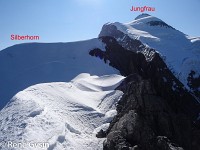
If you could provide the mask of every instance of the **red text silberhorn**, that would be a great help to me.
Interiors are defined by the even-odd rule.
[[[12,39],[10,40],[38,40],[41,38],[38,36],[34,36],[24,35],[26,36],[22,35],[24,36],[16,35],[12,34],[10,38]]]

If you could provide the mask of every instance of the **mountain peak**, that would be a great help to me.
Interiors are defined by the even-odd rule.
[[[158,18],[145,13],[143,13],[139,15],[131,22],[125,24],[128,25],[135,27],[139,24],[141,27],[141,24],[151,26],[155,26],[168,28],[175,29],[169,25],[162,20]]]
[[[139,15],[134,19],[136,20],[147,17],[152,16],[146,13],[143,13]]]

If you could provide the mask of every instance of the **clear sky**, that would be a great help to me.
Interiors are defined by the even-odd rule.
[[[132,21],[141,12],[131,12],[130,10],[132,6],[149,6],[157,8],[155,12],[148,13],[161,19],[170,25],[187,34],[193,36],[200,36],[200,0],[0,0],[0,50],[17,43],[28,42],[34,42],[32,41],[12,41],[10,38],[11,34],[26,35],[35,35],[40,36],[40,40],[36,42],[63,42],[84,40],[97,37],[103,25],[108,22],[120,22],[124,23]]]

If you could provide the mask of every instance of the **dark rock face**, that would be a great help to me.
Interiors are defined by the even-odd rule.
[[[184,87],[182,83],[173,75],[157,52],[153,54],[151,61],[147,61],[143,53],[137,52],[129,51],[125,49],[120,45],[118,43],[114,38],[110,37],[102,37],[101,39],[106,45],[106,51],[102,51],[99,49],[95,49],[91,50],[89,54],[93,56],[100,57],[98,58],[104,59],[105,62],[109,61],[111,66],[119,70],[123,76],[128,76],[135,73],[139,75],[144,79],[148,79],[150,80],[158,95],[166,99],[175,112],[183,111],[189,115],[195,120],[198,116],[200,109],[199,104],[192,95],[187,92]]]
[[[99,49],[94,49],[90,51],[90,55],[98,57],[102,59],[106,62],[109,60],[111,66],[119,70],[121,74],[127,77],[117,89],[122,90],[124,94],[117,106],[117,114],[112,121],[106,133],[107,140],[104,143],[104,150],[180,150],[198,150],[200,145],[200,125],[197,120],[200,110],[200,106],[192,95],[184,89],[183,85],[175,78],[162,59],[157,53],[154,53],[150,61],[142,54],[144,53],[130,51],[125,49],[112,37],[102,37],[101,39],[106,45],[106,51],[102,51]],[[142,47],[137,47],[141,52]]]
[[[97,138],[102,138],[106,137],[106,134],[104,130],[103,132],[102,128],[96,135]]]
[[[119,102],[117,108],[118,113],[111,123],[109,128],[107,131],[107,141],[104,145],[105,149],[112,150],[122,150],[124,146],[130,149],[137,145],[138,149],[151,150],[160,150],[171,149],[172,145],[176,149],[181,149],[179,146],[182,146],[186,149],[192,149],[192,134],[192,122],[190,118],[186,114],[179,112],[174,112],[166,100],[158,95],[152,84],[150,80],[145,80],[135,74],[136,75],[132,75],[136,80],[129,82],[126,88],[125,93],[122,98]],[[177,143],[178,145],[172,143]]]
[[[157,26],[169,28],[175,29],[164,22],[162,21],[151,21],[146,23],[149,24],[151,26]]]
[[[200,97],[200,90],[199,92],[200,86],[200,76],[196,77],[194,77],[196,73],[195,71],[191,70],[191,71],[187,79],[188,81],[188,85],[190,88],[195,94],[199,99]]]

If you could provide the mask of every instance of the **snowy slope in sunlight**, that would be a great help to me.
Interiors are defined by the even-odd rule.
[[[18,92],[32,85],[40,83],[57,82],[62,82],[69,81],[79,74],[82,73],[89,73],[92,75],[98,75],[117,74],[118,71],[106,64],[101,60],[97,58],[93,57],[89,55],[89,51],[94,48],[98,48],[105,49],[105,44],[98,39],[94,39],[90,40],[77,42],[63,43],[37,43],[21,44],[10,47],[0,52],[0,109]]]
[[[147,14],[142,14],[135,18],[135,20],[131,22],[123,24],[118,22],[112,23],[108,23],[109,25],[113,25],[117,27],[117,29],[127,35],[133,39],[138,39],[144,44],[152,48],[153,48],[161,54],[165,60],[169,68],[173,71],[177,78],[179,78],[182,83],[187,86],[187,77],[191,70],[195,71],[197,78],[200,74],[200,38],[194,38],[190,37],[168,25],[161,20],[155,17],[151,16]],[[119,40],[121,39],[116,39]]]
[[[47,150],[98,150],[102,149],[103,144],[102,143],[104,139],[97,139],[94,134],[101,129],[108,127],[111,118],[116,114],[115,107],[117,101],[119,100],[123,93],[120,91],[113,90],[120,84],[124,77],[119,75],[95,76],[91,76],[85,73],[86,74],[81,74],[75,78],[70,82],[63,82],[45,83],[32,86],[16,94],[12,99],[7,106],[2,109],[0,113],[0,141],[25,142],[37,143],[38,142],[47,142],[50,146]],[[21,150],[25,149],[30,150],[29,145],[25,148],[15,148]],[[39,150],[38,146],[35,150]]]

